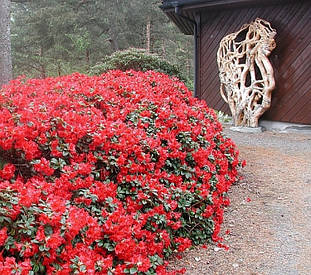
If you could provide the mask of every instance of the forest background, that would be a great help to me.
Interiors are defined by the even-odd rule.
[[[139,48],[158,55],[165,60],[176,65],[184,75],[191,79],[193,74],[193,37],[182,34],[160,9],[161,0],[69,0],[65,1],[57,0],[28,0],[23,1],[11,1],[11,40],[13,71],[13,76],[24,75],[28,77],[42,78],[68,74],[75,72],[88,73],[94,65],[100,62],[106,57],[117,51],[132,48]]]

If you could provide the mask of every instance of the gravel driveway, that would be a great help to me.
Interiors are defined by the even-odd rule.
[[[186,252],[181,260],[174,259],[171,267],[176,268],[186,267],[188,274],[238,274],[307,275],[311,274],[311,134],[266,132],[260,133],[244,133],[234,132],[225,127],[224,133],[235,141],[240,151],[241,158],[247,160],[247,165],[241,172],[244,178],[230,189],[231,204],[226,210],[224,219],[223,230],[224,243],[231,248],[227,251],[211,245],[206,249],[198,247]],[[230,233],[224,234],[228,229]]]

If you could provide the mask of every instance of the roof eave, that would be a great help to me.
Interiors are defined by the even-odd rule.
[[[204,8],[208,9],[211,8],[216,8],[233,7],[237,6],[241,7],[249,5],[264,4],[281,4],[285,2],[289,2],[293,0],[177,0],[175,1],[163,1],[163,4],[159,7],[164,11],[171,11],[176,7],[181,7],[184,9],[190,9],[192,10]]]
[[[194,35],[194,24],[185,19],[180,16],[181,15],[188,18],[193,19],[196,13],[198,13],[215,10],[222,9],[226,9],[239,8],[249,7],[259,5],[272,5],[283,4],[287,2],[291,2],[293,0],[178,0],[174,1],[163,1],[163,3],[160,7],[166,14],[177,26],[184,34],[190,35]],[[310,1],[308,0],[295,0],[298,1]],[[177,14],[177,7],[180,10]]]

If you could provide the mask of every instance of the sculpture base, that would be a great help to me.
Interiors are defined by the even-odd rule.
[[[230,130],[243,133],[259,133],[263,132],[263,127],[251,127],[237,126],[233,126],[229,128],[231,129]]]

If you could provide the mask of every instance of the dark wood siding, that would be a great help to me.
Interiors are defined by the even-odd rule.
[[[217,10],[201,13],[201,21],[199,41],[199,74],[198,93],[199,97],[207,101],[208,105],[215,109],[230,113],[228,106],[223,100],[219,93],[219,84],[218,69],[216,59],[216,55],[220,40],[227,34],[237,31],[243,24],[248,23],[259,17],[270,22],[272,27],[276,29],[277,33],[276,40],[277,47],[271,54],[270,59],[274,66],[276,83],[276,88],[273,93],[271,108],[264,114],[263,119],[277,121],[311,124],[311,1],[297,2],[291,3],[280,5],[236,9],[217,11]]]

